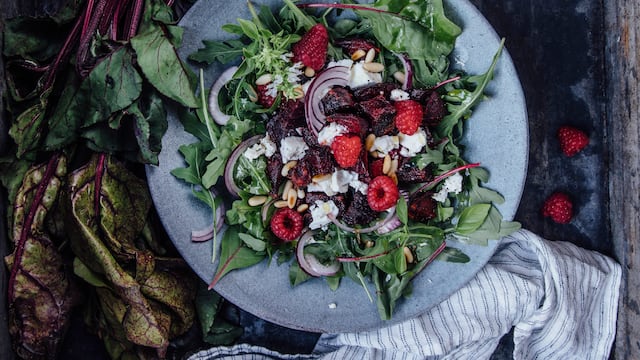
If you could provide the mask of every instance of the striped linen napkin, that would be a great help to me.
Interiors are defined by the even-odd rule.
[[[320,360],[367,359],[489,359],[503,336],[513,329],[514,339],[513,359],[608,359],[614,338],[621,273],[619,264],[599,253],[583,249],[567,242],[545,240],[525,229],[503,239],[495,254],[484,268],[466,285],[427,313],[399,324],[368,332],[333,334],[322,334],[312,354],[306,355],[285,355],[260,347],[243,344],[231,347],[218,347],[201,351],[191,356],[189,360],[234,359],[316,359]]]

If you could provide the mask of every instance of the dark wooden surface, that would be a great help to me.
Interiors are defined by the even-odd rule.
[[[507,39],[506,46],[514,61],[524,88],[528,106],[530,137],[529,172],[522,201],[516,217],[525,227],[549,239],[567,240],[589,249],[597,250],[613,257],[622,265],[624,270],[618,321],[618,332],[612,357],[618,359],[640,358],[640,272],[640,259],[635,249],[640,243],[639,125],[640,111],[638,88],[638,70],[640,24],[636,21],[640,15],[640,0],[583,1],[579,2],[538,0],[471,0],[481,11],[500,35]],[[246,326],[245,340],[282,349],[286,348],[291,337],[308,335],[282,329],[254,318],[244,312],[237,312],[238,319]],[[555,190],[563,190],[571,194],[577,209],[576,216],[570,225],[556,225],[541,217],[540,208],[544,198]],[[573,159],[561,155],[555,137],[558,126],[570,124],[588,131],[591,139],[589,147]],[[53,11],[62,0],[0,0],[0,17]],[[71,341],[68,358],[84,358],[93,340],[83,337],[81,323],[73,327],[80,341]],[[0,354],[7,354],[6,321],[4,311],[0,311]],[[494,358],[506,358],[510,348],[507,338]],[[0,120],[0,151],[6,138]],[[3,224],[5,210],[0,208],[0,229]],[[3,276],[0,289],[5,294],[6,282]],[[6,245],[1,241],[0,252],[6,251]],[[3,296],[0,301],[3,309],[5,305]]]

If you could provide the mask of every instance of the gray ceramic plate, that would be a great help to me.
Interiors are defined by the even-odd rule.
[[[331,291],[322,279],[314,279],[292,289],[289,284],[287,265],[267,265],[266,261],[251,268],[231,272],[219,282],[215,289],[224,297],[244,310],[264,319],[287,327],[314,332],[347,332],[372,329],[399,322],[421,314],[447,297],[468,282],[488,260],[495,250],[499,241],[491,241],[488,247],[452,243],[471,257],[471,262],[464,264],[434,262],[414,279],[413,295],[398,304],[392,321],[380,321],[375,303],[370,303],[362,287],[346,279],[335,293]],[[466,158],[470,161],[479,162],[492,173],[488,186],[501,192],[507,201],[498,207],[506,219],[512,219],[516,211],[524,184],[528,155],[528,133],[525,101],[519,80],[509,54],[505,50],[498,64],[494,80],[488,88],[489,98],[478,106],[467,123]],[[210,220],[210,211],[191,195],[190,187],[175,179],[170,173],[173,168],[185,166],[177,149],[181,144],[193,142],[194,138],[184,130],[174,114],[170,113],[168,131],[164,138],[159,167],[148,167],[147,171],[153,199],[167,232],[177,248],[199,276],[208,283],[212,280],[216,264],[211,263],[211,242],[195,244],[190,241],[190,230],[206,227]],[[470,73],[483,73],[489,66],[501,40],[490,25],[474,6],[465,0],[444,1],[448,15],[464,29],[457,42],[451,64]],[[183,44],[179,54],[184,57],[199,48],[203,39],[220,39],[230,37],[219,27],[240,17],[250,18],[245,1],[225,1],[199,0],[182,19],[181,24],[185,29]],[[223,67],[210,66],[206,71],[206,83],[210,85]],[[273,4],[277,1],[255,1]]]

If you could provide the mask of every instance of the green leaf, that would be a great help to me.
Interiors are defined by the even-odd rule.
[[[243,55],[243,49],[246,45],[240,40],[212,41],[214,40],[202,40],[204,47],[198,49],[196,52],[189,55],[188,59],[194,61],[210,64],[216,61],[225,64],[236,61]]]
[[[264,260],[266,254],[262,253],[259,253],[247,247],[240,238],[239,234],[238,227],[234,226],[230,226],[225,232],[221,241],[221,248],[219,262],[214,279],[212,283],[212,286],[229,272],[233,270],[252,266]]]
[[[470,234],[479,228],[484,222],[488,215],[491,208],[492,208],[491,204],[477,204],[471,206],[464,209],[461,214],[457,224],[456,225],[456,232],[462,235],[466,235]]]
[[[460,250],[456,248],[450,247],[445,247],[435,260],[456,263],[466,263],[470,261],[470,258]]]
[[[397,203],[396,208],[396,213],[399,219],[403,224],[407,224],[408,222],[408,210],[407,203],[406,199],[402,196],[400,196]]]
[[[257,252],[261,252],[265,251],[267,244],[264,240],[258,239],[248,234],[243,233],[239,233],[238,235],[239,237],[248,247]]]
[[[18,146],[16,154],[18,158],[22,157],[26,153],[36,149],[40,142],[42,136],[44,119],[48,101],[49,91],[40,96],[40,101],[20,114],[12,125],[9,130],[9,134]]]
[[[297,261],[293,261],[289,268],[289,280],[292,287],[294,287],[310,279],[312,277],[301,269]]]
[[[171,99],[187,107],[194,108],[198,107],[198,102],[194,92],[196,81],[195,75],[180,59],[174,46],[164,31],[172,26],[162,25],[153,27],[147,31],[139,34],[131,39],[131,44],[137,56],[137,61],[143,73],[148,81],[161,93]],[[182,31],[175,30],[171,31],[174,35]]]
[[[158,156],[161,150],[161,140],[166,131],[168,126],[166,118],[166,112],[161,98],[154,92],[149,92],[130,107],[128,111],[134,118],[134,132],[140,152],[142,162],[158,165]]]
[[[449,114],[445,116],[437,128],[438,133],[442,138],[450,136],[454,128],[460,119],[468,117],[472,107],[474,106],[483,98],[485,89],[493,77],[495,68],[502,51],[504,44],[503,38],[488,70],[483,74],[468,77],[465,81],[469,86],[474,86],[473,91],[466,91],[459,99],[458,103],[453,104],[449,102],[448,107]]]

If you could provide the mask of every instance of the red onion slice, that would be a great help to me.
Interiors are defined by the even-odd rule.
[[[305,97],[305,117],[309,128],[316,137],[324,125],[326,117],[323,112],[320,105],[322,98],[331,87],[338,86],[345,86],[349,84],[350,71],[350,67],[341,65],[337,65],[329,68],[317,74],[310,84]]]
[[[219,106],[218,99],[219,93],[222,87],[228,83],[232,79],[234,74],[238,68],[236,65],[225,70],[218,78],[211,87],[209,97],[208,99],[209,111],[213,118],[215,122],[219,125],[224,125],[230,120],[230,116],[222,112]]]
[[[220,232],[224,224],[224,218],[226,210],[223,202],[220,202],[216,209],[216,217],[215,222],[212,223],[207,227],[202,229],[194,230],[191,233],[191,240],[194,242],[204,242],[212,239],[215,232]],[[210,190],[214,198],[217,197],[217,192],[214,190]],[[216,227],[214,232],[214,224],[215,223]]]
[[[311,276],[317,277],[324,276],[330,276],[334,275],[339,271],[341,266],[339,262],[334,262],[328,265],[323,264],[314,256],[310,254],[304,254],[304,248],[309,244],[315,242],[312,231],[306,231],[299,239],[296,250],[296,255],[298,263],[301,269]]]
[[[394,53],[398,58],[403,66],[405,76],[405,80],[402,85],[402,90],[412,89],[413,71],[413,67],[411,61],[406,54],[402,53]]]
[[[233,176],[235,165],[239,158],[244,152],[248,148],[259,142],[265,135],[256,135],[240,143],[233,151],[229,157],[226,163],[224,173],[224,179],[225,185],[229,193],[233,196],[237,198],[240,190],[235,181]]]

